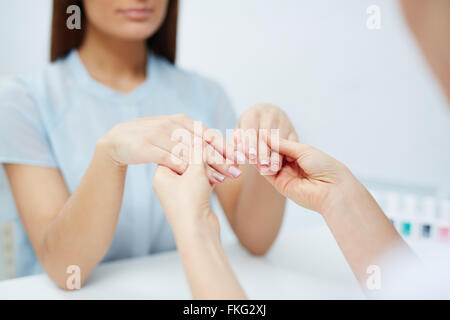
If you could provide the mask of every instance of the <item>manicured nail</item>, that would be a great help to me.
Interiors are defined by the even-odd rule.
[[[269,160],[265,159],[261,159],[263,160],[260,160],[260,165],[263,166],[268,166],[269,164]]]
[[[212,174],[214,178],[221,182],[223,182],[225,180],[225,176],[217,172],[213,172],[213,174]]]
[[[275,172],[278,172],[280,168],[280,164],[278,160],[275,160],[271,162],[271,164],[270,169]]]
[[[254,159],[256,159],[257,155],[257,150],[255,148],[251,147],[250,149],[249,147],[249,158],[253,160]]]
[[[241,152],[240,151],[236,151],[235,153],[235,157],[236,157],[238,163],[240,164],[244,164],[246,160],[246,159],[245,155]]]
[[[275,175],[278,173],[276,172],[275,172],[269,168],[268,168],[265,167],[260,169],[260,174],[264,176],[270,176]]]
[[[242,173],[237,167],[231,166],[228,170],[229,174],[235,178],[239,177],[241,174]]]

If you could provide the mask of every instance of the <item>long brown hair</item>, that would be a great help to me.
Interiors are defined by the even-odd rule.
[[[80,46],[83,40],[86,23],[86,19],[83,10],[82,0],[53,0],[53,7],[51,41],[51,56],[50,58],[52,62],[67,55],[71,50]],[[175,63],[176,55],[176,42],[177,28],[178,6],[178,0],[169,0],[167,15],[160,29],[151,37],[147,41],[148,47],[158,54],[167,58],[170,62]],[[76,5],[80,7],[82,12],[82,25],[81,29],[77,29],[71,30],[67,28],[66,23],[68,16],[66,10],[71,5]]]

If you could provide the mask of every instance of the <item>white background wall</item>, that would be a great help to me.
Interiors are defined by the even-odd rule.
[[[273,102],[283,107],[292,118],[302,140],[317,146],[345,162],[360,177],[365,179],[433,187],[445,186],[450,180],[450,109],[446,105],[445,99],[416,46],[403,21],[396,1],[384,0],[182,0],[180,23],[178,60],[179,65],[215,78],[225,86],[239,112],[257,102]],[[0,75],[33,72],[42,68],[48,58],[51,0],[2,0],[0,4],[0,30],[1,36]],[[371,3],[381,7],[382,29],[375,31],[366,29],[366,9]]]

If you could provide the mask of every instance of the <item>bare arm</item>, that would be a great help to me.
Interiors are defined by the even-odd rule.
[[[178,232],[177,236],[177,246],[182,259],[186,276],[190,286],[193,298],[202,300],[207,299],[246,299],[246,296],[232,270],[221,243],[218,234],[210,233],[208,228],[199,223],[197,228],[189,232]],[[186,212],[181,213],[186,215]]]
[[[334,206],[326,210],[322,215],[354,273],[364,290],[368,274],[367,270],[370,265],[379,265],[384,262],[381,258],[392,249],[396,250],[401,249],[405,252],[412,254],[390,221],[385,215],[377,203],[361,183],[354,178],[352,174],[348,171],[348,176],[341,186],[341,192],[340,201],[337,201]]]
[[[233,230],[237,236],[241,244],[250,252],[255,255],[263,255],[268,251],[275,239],[281,226],[285,207],[286,199],[275,190],[253,166],[247,165],[241,166],[243,174],[239,179],[227,181],[220,185],[216,186],[215,191]]]
[[[331,231],[354,273],[364,290],[369,265],[382,263],[380,258],[392,249],[398,250],[399,248],[409,255],[413,254],[404,242],[371,195],[344,165],[326,154],[308,145],[281,139],[279,145],[279,152],[294,160],[286,163],[277,175],[267,178],[279,192],[304,207],[317,212],[322,215]]]
[[[97,144],[94,156],[78,187],[71,196],[68,191],[60,172],[55,169],[24,165],[6,164],[5,167],[20,215],[38,258],[51,279],[64,289],[67,275],[67,266],[76,265],[81,268],[81,282],[83,283],[94,268],[106,254],[114,236],[122,201],[127,165],[150,163],[163,164],[177,172],[183,172],[187,165],[184,160],[176,157],[171,151],[179,144],[171,139],[172,131],[182,128],[189,139],[192,137],[193,121],[182,115],[141,118],[119,124],[110,130]],[[228,165],[208,167],[208,179],[212,179],[214,173],[221,172],[226,175],[230,169]],[[212,145],[206,144],[206,148],[215,150]]]
[[[277,173],[283,161],[283,156],[271,149],[263,138],[264,134],[271,134],[272,130],[277,131],[280,137],[291,140],[297,140],[297,136],[293,127],[286,114],[278,107],[268,104],[260,104],[248,109],[242,114],[235,132],[235,139],[236,149],[240,151],[250,165],[242,165],[243,173],[241,178],[236,181],[228,181],[216,188],[216,193],[230,223],[240,242],[247,250],[256,255],[263,255],[269,250],[279,232],[283,219],[286,201],[285,197],[281,195],[264,179],[263,175],[272,175]]]
[[[81,270],[81,279],[83,283],[93,269],[103,257],[107,251],[113,238],[121,205],[126,171],[126,167],[118,167],[98,148],[79,186],[71,197],[60,173],[57,169],[23,165],[9,164],[4,165],[18,209],[20,216],[37,256],[50,278],[61,287],[65,288],[67,276],[66,270],[69,265],[78,265]]]
[[[220,242],[218,220],[209,207],[210,194],[212,189],[206,177],[204,165],[191,164],[183,175],[178,175],[166,167],[158,167],[154,177],[153,187],[164,209],[166,215],[173,229],[178,249],[181,256],[186,276],[194,299],[246,299],[245,295],[229,264],[224,251]],[[173,201],[175,197],[178,201]]]

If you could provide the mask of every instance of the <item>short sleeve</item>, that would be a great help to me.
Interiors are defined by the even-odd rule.
[[[4,83],[0,88],[0,163],[11,163],[33,165],[52,167],[57,167],[57,164],[52,153],[45,127],[38,107],[38,103],[31,88],[26,81],[16,79]]]

